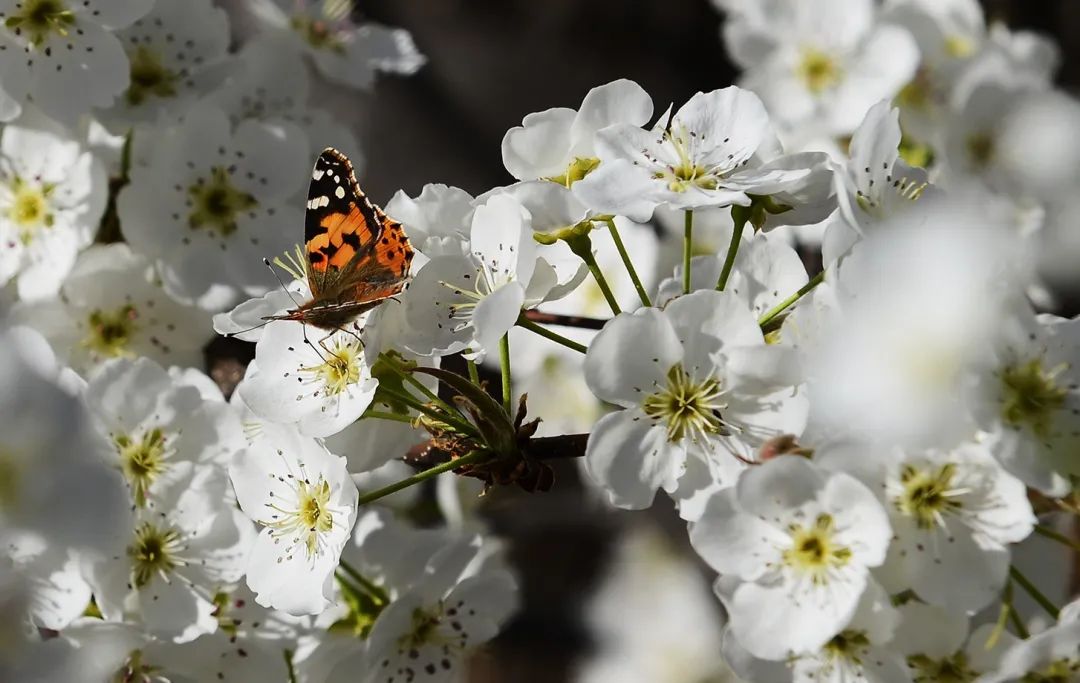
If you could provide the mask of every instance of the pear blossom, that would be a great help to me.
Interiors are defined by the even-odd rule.
[[[817,451],[814,460],[825,467],[855,474],[870,488],[881,492],[894,534],[887,562],[878,576],[893,593],[909,589],[928,603],[967,613],[983,608],[998,596],[1007,580],[1010,561],[1009,545],[1025,539],[1031,532],[1036,521],[1023,484],[1000,468],[984,444],[966,443],[948,452],[881,453],[865,447],[839,447]]]
[[[1007,631],[1002,631],[990,622],[969,630],[969,619],[963,614],[918,602],[910,601],[898,607],[900,619],[891,643],[892,649],[905,657],[910,674],[916,683],[921,683],[945,679],[950,675],[961,680],[975,680],[979,675],[996,671],[1003,654],[1017,642],[1017,638]]]
[[[1008,681],[1049,681],[1074,679],[1080,668],[1080,601],[1074,601],[1061,609],[1057,624],[1025,640],[1014,642],[1010,648],[1002,654],[999,666],[993,671],[981,677],[980,681],[986,683],[1004,683]]]
[[[245,0],[250,12],[267,28],[284,32],[303,49],[323,76],[337,83],[360,89],[371,89],[377,72],[408,75],[418,70],[427,61],[417,50],[409,33],[402,29],[391,28],[372,22],[354,24],[350,17],[353,5],[348,2],[320,2],[312,0]]]
[[[869,570],[884,563],[891,533],[887,514],[869,489],[849,474],[825,472],[802,457],[786,455],[768,461],[745,472],[734,486],[720,491],[710,499],[701,518],[690,526],[690,542],[710,566],[737,583],[721,594],[728,609],[731,633],[743,648],[760,659],[777,660],[818,651],[850,623],[871,580]]]
[[[592,89],[587,93],[578,110],[559,107],[529,114],[523,119],[522,124],[507,131],[502,142],[503,165],[518,181],[545,179],[567,187],[586,175],[600,163],[596,149],[596,136],[599,131],[611,125],[624,123],[640,128],[652,117],[653,101],[640,85],[627,79],[619,79]]]
[[[167,295],[157,281],[156,271],[146,259],[132,252],[126,244],[93,245],[82,253],[60,290],[58,300],[21,305],[12,312],[13,318],[40,331],[51,343],[62,360],[78,372],[87,374],[111,359],[144,356],[161,363],[191,366],[202,363],[202,348],[210,336],[207,329],[208,315],[200,310],[180,304]]]
[[[279,431],[273,441],[263,435],[234,458],[228,470],[242,512],[262,528],[247,560],[246,580],[258,603],[293,615],[316,614],[324,610],[332,597],[333,574],[356,517],[358,493],[345,468],[345,459],[332,454],[313,438]]]
[[[870,683],[908,683],[912,680],[902,657],[890,646],[900,618],[898,613],[889,603],[888,595],[878,586],[870,584],[864,593],[850,622],[818,651],[795,656],[784,663],[756,658],[740,645],[732,630],[727,631],[723,640],[724,657],[742,677],[756,683],[782,683],[797,682],[816,683],[820,681],[840,682],[852,680],[866,681]]]
[[[287,200],[298,192],[308,174],[304,172],[307,141],[301,131],[288,123],[265,124],[246,120],[233,131],[223,111],[205,103],[191,108],[181,123],[160,133],[145,167],[139,164],[131,170],[132,182],[121,191],[117,204],[124,235],[134,250],[156,261],[165,290],[178,299],[212,311],[227,308],[244,294],[251,296],[265,293],[275,279],[261,261],[268,255],[284,253],[290,244],[289,236],[302,222],[298,207]]]
[[[205,401],[197,388],[177,382],[162,368],[149,359],[141,358],[136,360],[118,359],[105,364],[89,381],[85,394],[101,443],[100,448],[103,458],[122,473],[128,488],[130,504],[136,508],[157,508],[161,506],[160,496],[170,496],[169,490],[223,475],[221,470],[244,444],[239,417],[229,406],[217,401]]]
[[[475,209],[471,224],[469,252],[461,255],[448,254],[434,258],[419,269],[405,297],[406,314],[411,330],[403,345],[420,355],[444,355],[469,349],[470,355],[478,360],[497,347],[498,341],[515,323],[522,308],[533,306],[543,301],[557,286],[556,272],[546,261],[536,259],[537,243],[533,240],[529,215],[517,200],[508,195],[496,194]]]
[[[709,290],[695,292],[672,301],[661,311],[650,307],[614,317],[592,342],[586,355],[585,378],[596,397],[622,408],[599,419],[586,445],[585,466],[590,477],[604,489],[610,502],[619,507],[637,509],[649,507],[659,487],[680,504],[680,512],[686,519],[696,518],[710,490],[731,486],[765,440],[787,433],[799,434],[806,421],[807,401],[797,389],[800,379],[790,349],[767,346],[757,323],[746,304],[733,293]]]
[[[730,3],[724,29],[728,51],[737,64],[745,69],[741,79],[742,86],[757,93],[776,120],[785,127],[817,128],[830,135],[843,135],[852,132],[867,110],[881,98],[891,98],[914,76],[919,58],[917,45],[909,33],[901,27],[876,22],[876,3],[871,0],[826,0],[811,4],[790,0],[777,0],[769,3]]]
[[[119,130],[125,130],[134,122],[154,123],[162,114],[177,118],[196,100],[210,90],[223,76],[221,66],[226,57],[229,40],[229,21],[225,10],[216,7],[208,0],[193,0],[185,3],[155,2],[152,10],[115,34],[120,41],[130,66],[130,81],[123,94],[111,108],[98,115]]]
[[[35,627],[58,630],[62,629],[84,613],[91,599],[91,589],[83,577],[79,559],[75,554],[70,553],[61,545],[53,543],[38,534],[25,532],[21,533],[8,531],[4,540],[6,554],[12,559],[15,570],[25,578],[29,600],[27,611],[30,621]]]
[[[1036,318],[1023,306],[1014,319],[1015,325],[999,348],[996,362],[985,370],[979,380],[983,400],[977,407],[978,423],[989,435],[988,443],[992,451],[1005,468],[1029,485],[1052,495],[1062,495],[1070,489],[1069,478],[1079,473],[1073,453],[1080,439],[1080,378],[1075,360],[1080,336],[1080,322],[1054,317]]]
[[[327,332],[292,321],[274,321],[267,325],[257,344],[255,361],[238,390],[249,409],[261,417],[285,423],[295,423],[302,434],[323,437],[337,433],[359,418],[372,402],[379,381],[371,375],[373,359],[365,345],[365,331],[360,329],[346,329]]]
[[[751,202],[749,195],[768,195],[795,188],[805,183],[812,173],[810,167],[790,168],[786,157],[764,160],[757,154],[776,145],[766,108],[755,94],[733,86],[707,93],[698,92],[674,114],[666,113],[648,130],[626,123],[614,124],[599,132],[594,142],[601,165],[571,188],[585,205],[597,211],[619,214],[640,222],[648,221],[657,205],[664,204],[676,209],[692,209],[735,205],[748,206]]]
[[[39,116],[24,116],[19,123],[6,126],[0,134],[0,285],[15,280],[20,299],[39,300],[56,295],[64,278],[73,268],[78,252],[92,242],[105,208],[108,191],[104,168],[99,160],[55,124]]]
[[[95,600],[104,617],[110,621],[135,620],[154,635],[177,642],[188,642],[199,636],[217,630],[213,598],[219,589],[240,579],[243,573],[245,558],[255,536],[254,530],[236,507],[225,503],[226,482],[220,477],[196,477],[195,484],[182,483],[164,488],[156,498],[154,506],[137,508],[132,516],[123,551],[89,561],[86,576],[94,590]]]
[[[0,5],[0,15],[4,20],[0,30],[0,78],[3,84],[0,94],[0,120],[9,121],[18,115],[26,103],[31,101],[52,117],[70,125],[92,108],[109,106],[129,85],[129,64],[122,47],[114,32],[127,26],[148,12],[155,0],[93,0],[78,2],[39,0],[4,0]]]

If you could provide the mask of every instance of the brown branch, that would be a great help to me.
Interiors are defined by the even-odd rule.
[[[549,324],[586,329],[598,330],[602,329],[607,320],[580,316],[573,316],[548,313],[535,310],[528,310],[524,312],[525,318],[536,323]]]

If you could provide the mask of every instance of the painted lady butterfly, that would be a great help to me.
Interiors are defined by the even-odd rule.
[[[360,315],[403,290],[409,272],[413,251],[400,223],[390,218],[361,191],[350,160],[335,148],[325,148],[315,163],[309,190],[305,222],[305,243],[302,256],[304,273],[311,292],[311,300],[281,315],[263,318],[267,320],[296,320],[327,330],[342,329]]]

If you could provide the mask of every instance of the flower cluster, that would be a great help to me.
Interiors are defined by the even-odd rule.
[[[307,102],[313,78],[366,90],[380,73],[411,74],[425,63],[406,32],[365,21],[350,1],[245,0],[258,32],[230,46],[229,15],[208,0],[24,0],[0,5],[0,348],[0,530],[10,560],[0,565],[0,599],[12,615],[0,654],[0,680],[463,681],[472,653],[496,636],[518,607],[517,580],[499,541],[474,509],[478,491],[512,484],[539,495],[556,485],[550,459],[578,456],[591,494],[613,508],[640,510],[670,498],[696,557],[717,574],[711,590],[728,617],[724,625],[691,567],[638,538],[622,546],[626,566],[660,555],[657,572],[617,572],[588,612],[602,648],[578,672],[582,681],[693,680],[735,675],[750,681],[1070,681],[1080,672],[1080,603],[1060,607],[1018,567],[1016,546],[1036,532],[1078,550],[1053,524],[1080,508],[1080,320],[1057,316],[1053,285],[1077,262],[1080,104],[1051,86],[1055,47],[1040,37],[986,24],[976,0],[719,0],[728,52],[743,71],[738,85],[696,94],[662,112],[638,83],[621,79],[591,89],[579,105],[531,113],[504,134],[501,153],[510,184],[479,194],[431,183],[415,198],[400,191],[380,210],[359,194],[343,154],[361,158],[345,123]],[[241,363],[205,365],[204,354],[215,333],[248,344]],[[1023,592],[1054,619],[1037,623],[1018,606]]]

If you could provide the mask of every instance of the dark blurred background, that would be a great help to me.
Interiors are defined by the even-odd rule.
[[[426,182],[443,182],[477,194],[513,180],[502,166],[500,144],[504,133],[529,113],[559,106],[576,108],[589,88],[623,77],[637,81],[650,93],[659,112],[670,102],[677,106],[697,90],[706,91],[734,83],[737,74],[720,41],[721,14],[706,0],[360,0],[361,17],[409,30],[428,63],[416,74],[407,78],[381,77],[372,95],[361,95],[323,84],[314,95],[356,130],[365,158],[361,181],[369,195],[383,205],[397,189],[416,196]],[[663,494],[649,512],[610,512],[584,496],[574,463],[557,463],[556,485],[548,494],[527,494],[510,488],[494,490],[481,507],[494,532],[507,540],[510,560],[521,574],[524,606],[498,639],[475,656],[469,680],[478,683],[554,683],[573,680],[573,668],[594,644],[581,619],[585,603],[605,574],[616,539],[626,528],[646,526],[659,530],[675,549],[686,549],[686,530]],[[1053,37],[1063,53],[1057,84],[1074,94],[1080,82],[1080,2],[1076,0],[983,0],[988,20],[1002,20],[1014,29],[1032,29]],[[1056,573],[1061,595],[1080,589],[1080,572],[1062,559]]]

